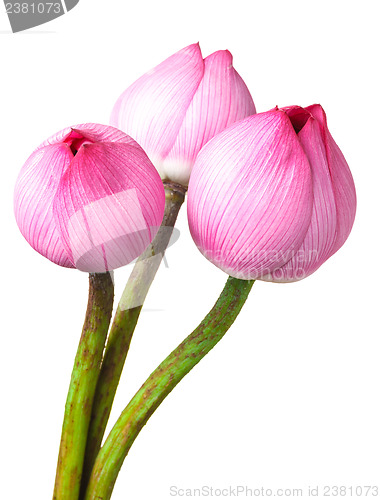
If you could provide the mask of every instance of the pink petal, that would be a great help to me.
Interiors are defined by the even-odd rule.
[[[54,202],[54,215],[64,246],[78,269],[89,272],[104,272],[127,264],[140,255],[154,237],[162,220],[165,200],[163,185],[157,172],[144,152],[140,147],[119,143],[83,144],[60,183]]]
[[[210,139],[233,123],[255,113],[255,107],[249,91],[244,82],[232,65],[232,54],[226,50],[216,52],[204,59],[205,67],[204,76],[187,111],[174,145],[166,157],[163,166],[165,176],[176,182],[187,185],[192,167],[199,151]]]
[[[43,142],[35,151],[36,151],[49,145],[64,143],[70,143],[70,139],[74,140],[82,137],[92,142],[122,142],[128,144],[132,144],[136,145],[136,142],[130,137],[120,130],[111,126],[91,123],[85,123],[66,128],[53,135]]]
[[[23,235],[34,249],[56,264],[66,267],[74,267],[73,262],[61,241],[59,233],[56,228],[53,213],[53,200],[61,178],[68,167],[73,157],[73,152],[69,149],[76,140],[79,144],[85,140],[92,142],[103,141],[116,141],[136,145],[136,142],[119,130],[109,126],[94,124],[82,124],[72,127],[68,127],[51,136],[36,148],[23,167],[18,178],[15,189],[14,206],[16,220]]]
[[[74,267],[60,239],[60,235],[56,229],[52,209],[53,199],[62,175],[71,162],[73,155],[67,145],[54,141],[46,142],[34,151],[24,165],[18,177],[15,188],[14,205],[15,217],[20,230],[24,237],[35,250],[53,262],[65,267]]]
[[[204,70],[204,64],[200,49],[198,44],[193,44],[177,52],[133,83],[119,98],[113,110],[110,122],[130,135],[141,145],[160,172],[162,158],[166,157],[173,145],[178,131],[185,116],[187,110],[202,78]]]
[[[190,229],[194,240],[201,252],[216,265],[232,276],[245,279],[258,278],[285,264],[295,253],[301,245],[310,222],[312,206],[310,165],[286,114],[281,111],[273,111],[252,116],[234,125],[214,138],[202,149],[195,163],[189,185],[188,198],[188,212]]]
[[[322,134],[324,140],[329,168],[334,190],[337,213],[337,231],[336,240],[331,255],[337,251],[344,243],[350,234],[354,222],[356,211],[356,193],[353,178],[348,165],[341,151],[335,142],[328,129],[326,116],[323,108],[319,105],[313,105],[306,108],[316,119],[320,125]]]
[[[313,207],[310,225],[300,248],[291,260],[282,267],[276,270],[271,275],[261,278],[265,281],[284,282],[297,281],[308,276],[318,269],[330,256],[336,240],[337,220],[337,213],[333,188],[324,142],[318,122],[311,117],[299,132],[298,137],[311,166],[313,189]]]

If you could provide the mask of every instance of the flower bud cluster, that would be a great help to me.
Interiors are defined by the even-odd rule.
[[[355,186],[347,162],[329,132],[325,113],[320,105],[277,108],[257,115],[249,89],[233,67],[230,51],[220,50],[203,59],[198,43],[177,52],[140,78],[122,93],[112,111],[111,126],[92,124],[74,126],[63,130],[40,145],[27,160],[18,178],[15,193],[15,215],[21,232],[35,250],[57,264],[90,272],[104,272],[125,265],[140,255],[153,239],[163,219],[165,200],[163,182],[171,181],[188,188],[188,217],[191,234],[197,246],[206,258],[228,274],[237,278],[281,282],[297,281],[311,274],[341,247],[349,235],[355,218],[356,202]]]

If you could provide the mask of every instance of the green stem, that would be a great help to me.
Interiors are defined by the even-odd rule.
[[[102,441],[116,391],[131,341],[144,301],[162,260],[167,247],[180,209],[185,199],[186,188],[172,183],[164,183],[166,198],[164,218],[161,227],[152,243],[139,258],[130,276],[117,309],[108,339],[97,386],[94,401],[83,470],[82,492],[83,494]]]
[[[118,474],[129,450],[140,431],[153,413],[172,390],[180,381],[217,343],[224,335],[237,317],[255,281],[244,281],[229,277],[222,293],[212,309],[202,322],[163,362],[150,376],[133,398],[123,412],[114,426],[99,453],[92,472],[84,500],[109,500]]]
[[[75,500],[79,498],[80,486],[87,434],[91,415],[92,404],[99,372],[102,355],[112,313],[114,290],[113,283],[110,273],[89,275],[89,295],[86,316],[73,368],[65,409],[53,499],[58,500]]]

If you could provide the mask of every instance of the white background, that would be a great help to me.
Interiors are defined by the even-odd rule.
[[[329,127],[350,165],[357,186],[358,210],[354,229],[345,246],[316,273],[300,283],[284,285],[257,282],[240,317],[220,344],[197,366],[169,396],[142,431],[125,462],[114,491],[114,500],[170,499],[170,485],[186,488],[246,485],[252,488],[305,488],[318,485],[380,485],[380,350],[378,309],[379,215],[379,55],[378,14],[375,1],[313,1],[197,0],[187,1],[80,0],[78,6],[62,18],[24,33],[12,34],[3,8],[0,17],[1,90],[0,95],[2,273],[1,278],[2,331],[1,336],[1,496],[5,499],[51,499],[65,398],[87,300],[87,276],[78,271],[59,268],[32,250],[20,234],[13,218],[12,197],[16,175],[31,151],[51,134],[67,126],[88,121],[107,123],[112,105],[121,92],[139,76],[185,45],[199,41],[204,55],[227,47],[234,56],[234,65],[249,86],[259,112],[280,105],[321,103],[327,112]],[[154,367],[202,320],[222,289],[226,276],[201,256],[189,236],[184,208],[179,219],[180,241],[168,250],[169,268],[161,268],[150,293],[133,341],[112,415],[112,423]],[[116,272],[117,298],[131,270],[130,266]]]

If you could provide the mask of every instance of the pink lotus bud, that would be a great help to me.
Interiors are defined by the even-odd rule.
[[[90,272],[105,272],[127,264],[140,255],[154,237],[162,221],[165,201],[163,184],[156,170],[141,147],[128,136],[113,127],[94,124],[82,124],[63,130],[42,143],[32,154],[23,166],[16,183],[14,202],[16,220],[22,234],[35,250],[57,264]]]
[[[253,100],[245,84],[232,65],[232,56],[229,51],[217,51],[203,60],[199,45],[193,44],[174,54],[128,87],[118,100],[111,115],[111,124],[131,135],[144,149],[158,170],[162,178],[187,185],[196,156],[206,142],[230,125],[239,120],[255,113]]]
[[[304,108],[293,106],[274,110],[249,117],[233,125],[210,141],[201,151],[195,163],[189,185],[188,196],[188,216],[191,233],[198,248],[210,261],[230,275],[243,279],[261,279],[266,281],[285,282],[297,281],[311,274],[343,245],[352,229],[356,210],[356,197],[354,183],[347,163],[328,130],[324,111],[319,104]]]

